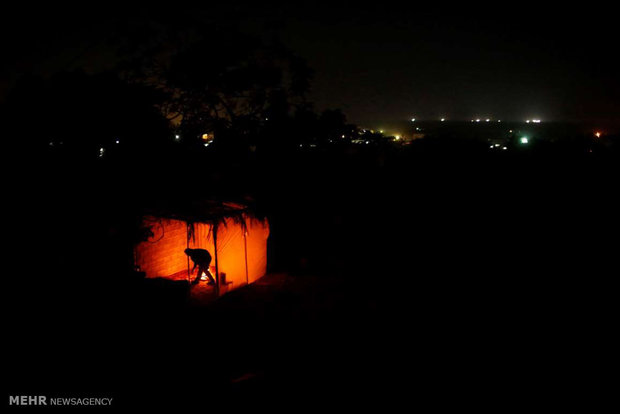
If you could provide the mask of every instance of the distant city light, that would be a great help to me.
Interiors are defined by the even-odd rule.
[[[415,120],[417,119],[413,118],[412,117],[411,122],[415,122]]]
[[[498,123],[502,122],[500,121],[502,120],[497,120]]]
[[[527,144],[529,141],[530,140],[526,137],[522,137],[520,140],[521,143],[523,144]]]
[[[441,118],[440,121],[443,122],[445,121],[445,118]]]
[[[527,122],[529,125],[530,121],[531,120],[526,120],[526,124]]]
[[[484,120],[487,122],[488,122],[491,120],[489,119]]]
[[[531,121],[534,123],[539,123],[542,121],[539,119],[535,119]]]
[[[505,146],[501,148],[503,149],[501,150],[507,150],[507,147]]]
[[[341,138],[345,138],[345,137],[344,133],[341,137]]]
[[[103,157],[105,152],[105,148],[101,147],[99,150],[99,158],[102,158]]]
[[[509,133],[512,133],[513,131],[514,130],[509,130]]]
[[[600,138],[602,134],[601,133],[597,131],[594,135],[598,138]]]
[[[118,144],[120,143],[120,140],[116,140],[115,143]]]
[[[175,135],[175,140],[179,140],[180,139],[180,135]]]
[[[400,140],[401,138],[401,136],[400,135],[396,135],[395,138],[395,140]]]
[[[477,119],[474,121],[479,122],[480,122],[480,119]]]
[[[382,134],[384,133],[384,130],[382,130],[378,131]]]

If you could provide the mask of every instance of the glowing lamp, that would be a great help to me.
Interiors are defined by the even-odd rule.
[[[522,137],[520,140],[521,144],[527,144],[529,141],[527,137]]]

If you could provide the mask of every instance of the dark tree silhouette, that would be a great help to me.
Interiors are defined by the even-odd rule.
[[[292,107],[304,103],[304,96],[308,89],[311,72],[302,60],[280,45],[268,45],[254,39],[233,33],[212,31],[194,37],[189,41],[175,45],[169,53],[160,53],[142,73],[147,74],[140,79],[144,83],[156,86],[170,98],[161,106],[162,111],[178,128],[187,140],[198,142],[204,133],[214,133],[216,142],[241,143],[247,146],[247,136],[255,135],[267,122],[286,119]]]

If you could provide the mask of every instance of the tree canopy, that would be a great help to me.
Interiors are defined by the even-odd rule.
[[[198,139],[205,133],[215,133],[216,139],[225,136],[228,141],[257,132],[268,120],[287,116],[293,108],[304,103],[312,73],[303,60],[278,44],[270,44],[236,33],[217,31],[206,31],[188,41],[167,46],[169,51],[165,53],[159,52],[145,70],[140,71],[139,82],[153,86],[168,98],[161,106],[162,111],[183,134],[191,139]]]

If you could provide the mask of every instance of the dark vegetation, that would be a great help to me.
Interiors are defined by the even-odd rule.
[[[82,387],[84,392],[114,393],[122,400],[137,403],[207,403],[230,393],[257,401],[284,401],[287,397],[305,398],[322,393],[345,400],[361,394],[376,402],[414,392],[432,399],[446,392],[458,399],[499,397],[547,386],[534,372],[572,376],[582,368],[574,364],[568,344],[599,340],[613,310],[611,290],[618,234],[617,169],[618,148],[611,135],[598,140],[578,128],[504,152],[489,151],[487,140],[442,128],[404,147],[377,134],[368,145],[350,143],[362,133],[337,110],[318,114],[304,98],[311,74],[300,59],[283,49],[233,39],[206,60],[201,43],[183,49],[164,63],[99,76],[71,72],[48,79],[23,79],[3,112],[10,115],[4,156],[11,255],[5,277],[8,311],[15,316],[5,328],[12,338],[9,351],[18,357],[13,372],[24,384],[57,385],[57,393]],[[265,292],[256,287],[237,292],[206,309],[187,309],[176,294],[149,294],[132,272],[132,246],[145,235],[138,222],[142,208],[168,201],[184,203],[203,198],[243,200],[268,217],[271,227],[269,271],[287,273],[291,281],[282,290]],[[249,372],[257,376],[238,385],[229,381]],[[204,133],[214,134],[215,140],[203,141]],[[68,379],[55,382],[61,370]]]

